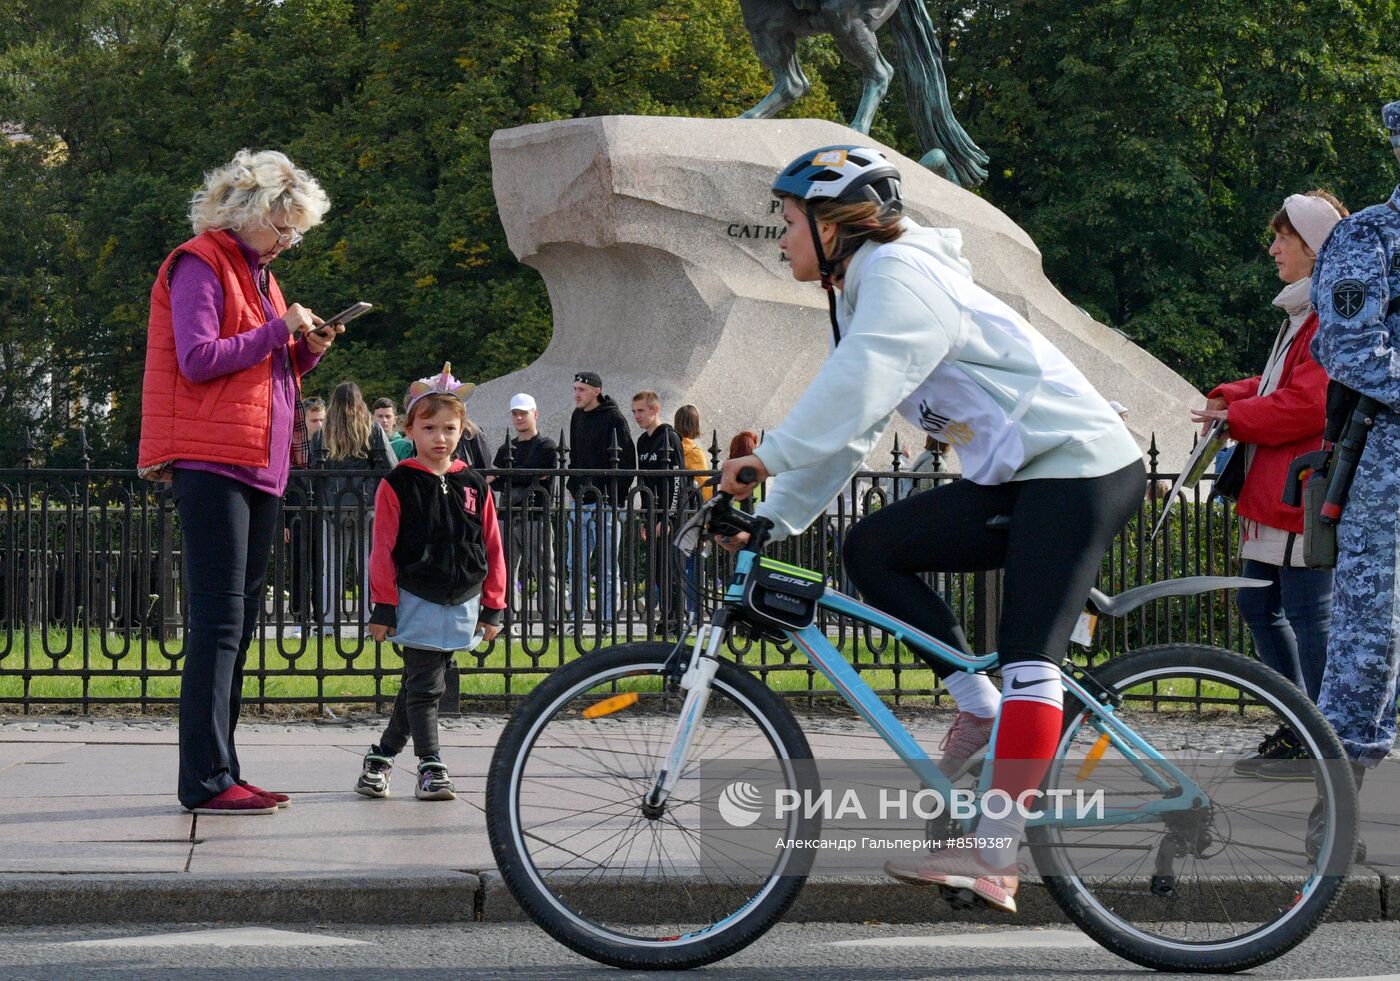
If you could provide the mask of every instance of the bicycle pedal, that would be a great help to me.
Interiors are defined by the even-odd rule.
[[[944,886],[940,888],[944,898],[953,910],[962,911],[974,908],[978,904],[979,900],[975,893],[969,888],[955,888]]]

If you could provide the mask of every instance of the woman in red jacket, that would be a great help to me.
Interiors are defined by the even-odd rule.
[[[323,321],[298,303],[288,306],[268,265],[320,221],[330,202],[316,181],[279,152],[242,150],[227,164],[209,173],[189,209],[194,237],[169,253],[152,287],[137,468],[146,477],[170,482],[180,518],[189,625],[184,642],[179,713],[179,801],[190,812],[220,815],[271,813],[288,802],[285,794],[264,791],[242,778],[234,738],[240,708],[243,668],[257,620],[293,452],[306,438],[295,439],[301,375],[313,368],[341,328],[315,333]]]
[[[1335,224],[1348,212],[1335,197],[1323,191],[1290,196],[1270,223],[1275,236],[1269,251],[1286,286],[1272,302],[1287,313],[1261,375],[1218,386],[1209,393],[1206,409],[1193,411],[1193,419],[1204,424],[1225,418],[1230,436],[1240,444],[1234,452],[1246,453],[1246,476],[1236,507],[1241,525],[1243,575],[1271,582],[1271,587],[1238,591],[1238,607],[1251,632],[1260,660],[1297,684],[1316,702],[1321,686],[1331,614],[1332,571],[1306,569],[1302,562],[1302,509],[1281,503],[1288,467],[1296,456],[1321,448],[1328,377],[1311,355],[1311,343],[1319,321],[1308,300],[1315,256]],[[1236,766],[1244,774],[1268,777],[1271,761],[1292,758],[1299,750],[1291,732],[1283,728],[1260,744],[1258,755]]]

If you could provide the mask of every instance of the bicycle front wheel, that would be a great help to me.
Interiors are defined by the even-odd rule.
[[[662,815],[642,807],[665,762],[685,692],[667,690],[662,673],[671,645],[639,643],[618,646],[573,662],[552,673],[522,703],[509,722],[493,756],[486,791],[487,830],[500,873],[517,902],[539,926],[577,953],[616,967],[685,969],[720,960],[753,942],[782,917],[802,887],[810,860],[793,850],[735,856],[723,853],[735,847],[714,821],[718,800],[701,800],[697,771],[705,766],[773,775],[793,791],[811,786],[810,747],[790,711],[764,684],[731,662],[720,661],[701,728],[692,739],[685,769]],[[796,838],[815,838],[819,826],[794,811],[783,833]]]
[[[1129,819],[1134,809],[1148,810],[1174,795],[1170,779],[1154,787],[1138,765],[1101,737],[1087,709],[1074,700],[1066,706],[1063,736],[1046,782],[1047,789],[1094,784],[1123,821],[1084,827],[1050,824],[1027,829],[1035,864],[1053,898],[1073,921],[1104,947],[1136,963],[1159,970],[1234,971],[1256,967],[1292,949],[1314,930],[1339,898],[1356,841],[1356,788],[1340,743],[1327,721],[1302,691],[1260,663],[1223,650],[1195,645],[1168,645],[1144,649],[1112,661],[1094,676],[1124,700],[1117,714],[1206,794],[1195,807]],[[1283,730],[1293,734],[1309,755],[1280,779],[1245,761],[1266,737]],[[1326,832],[1309,839],[1310,824]]]

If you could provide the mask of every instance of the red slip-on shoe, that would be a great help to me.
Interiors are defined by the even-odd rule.
[[[239,785],[234,785],[219,794],[192,808],[185,808],[191,813],[202,815],[226,815],[230,816],[275,814],[277,810],[276,802],[251,792]]]
[[[266,798],[275,802],[278,808],[284,808],[288,807],[290,803],[290,799],[288,795],[280,793],[267,791],[260,788],[245,781],[240,781],[239,785],[249,792]]]

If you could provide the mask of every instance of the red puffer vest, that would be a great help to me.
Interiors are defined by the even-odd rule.
[[[229,337],[263,326],[265,318],[254,276],[235,236],[229,231],[207,231],[176,248],[163,262],[152,290],[143,389],[141,436],[138,453],[138,469],[148,476],[165,477],[169,472],[158,470],[163,464],[182,459],[256,467],[268,466],[272,403],[272,359],[200,384],[191,381],[180,372],[174,337],[168,274],[177,256],[189,252],[208,264],[220,281],[225,300],[219,337]],[[267,295],[278,317],[284,314],[287,307],[275,279],[267,273]],[[294,356],[291,360],[299,393],[300,377]]]

